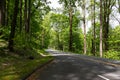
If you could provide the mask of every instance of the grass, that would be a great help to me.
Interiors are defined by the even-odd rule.
[[[53,58],[49,56],[44,57],[40,56],[40,54],[35,55],[34,58],[35,59],[29,59],[28,56],[25,55],[25,56],[18,55],[17,53],[13,53],[6,51],[2,51],[1,49],[0,54],[0,80],[21,80],[30,74],[34,70],[39,66],[47,62]]]

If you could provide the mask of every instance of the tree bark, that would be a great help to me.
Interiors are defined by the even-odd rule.
[[[4,0],[0,0],[0,25],[5,26],[5,9],[6,3],[5,5],[6,1]]]
[[[28,8],[27,10],[27,4],[28,0],[25,0],[25,6],[24,4],[25,9],[24,10],[24,14],[25,26],[25,30],[26,34],[28,30],[28,21],[27,20],[28,16],[27,12]]]
[[[85,2],[86,4],[85,0],[84,0],[83,5],[83,18],[84,30],[84,53],[85,55],[87,50],[86,47],[86,16],[85,15],[87,14],[85,13],[86,11],[85,7],[86,9],[85,4],[86,6]]]
[[[120,0],[118,0],[119,10],[118,8],[120,14]]]
[[[22,30],[22,4],[23,6],[22,0],[20,0],[20,34]]]
[[[102,49],[103,51],[102,46],[102,30],[103,26],[101,25],[103,25],[102,18],[102,13],[103,15],[102,8],[102,0],[100,0],[100,57],[104,56],[103,55],[103,53]]]
[[[70,32],[69,37],[69,51],[72,51],[72,7],[70,7],[69,16],[70,27],[69,34]]]
[[[94,48],[92,49],[94,49],[93,53],[95,57],[96,53],[96,33],[95,20],[95,0],[94,1],[94,17],[93,22],[94,20],[93,24],[94,22],[94,34],[93,32],[94,38],[94,42],[93,45],[94,43]]]
[[[0,2],[0,27],[2,24],[2,0]]]
[[[6,0],[6,14],[5,19],[6,17],[5,22],[6,20],[5,25],[8,26],[9,24],[9,10],[10,4],[10,0]]]
[[[29,34],[30,30],[30,23],[31,11],[31,0],[29,0],[28,5],[28,26],[27,31]]]
[[[14,9],[13,17],[11,25],[11,30],[10,34],[8,47],[10,51],[14,51],[13,45],[14,47],[14,42],[15,30],[17,23],[17,22],[18,8],[19,0],[15,0]]]
[[[92,16],[91,20],[93,28],[93,32],[92,35],[93,33],[92,46],[92,53],[95,57],[96,53],[96,35],[95,22],[95,0],[92,0],[91,3],[91,16]],[[94,5],[93,3],[94,1]],[[92,3],[92,1],[93,1],[93,2]]]
[[[109,50],[109,45],[108,41],[109,33],[109,18],[111,11],[112,8],[114,4],[115,0],[110,1],[112,0],[107,0],[103,2],[104,6],[104,14],[103,12],[104,16],[104,20],[103,25],[104,23],[103,28],[104,37],[103,35],[104,39],[104,47],[105,51]]]

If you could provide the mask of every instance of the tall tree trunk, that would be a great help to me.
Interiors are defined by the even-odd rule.
[[[0,0],[0,27],[2,24],[2,0]]]
[[[93,32],[94,36],[94,51],[93,52],[95,57],[96,51],[96,33],[95,20],[95,0],[94,1],[94,20],[93,18],[94,24],[94,34]]]
[[[10,51],[14,51],[13,45],[14,47],[14,42],[15,30],[17,23],[17,22],[18,8],[19,0],[15,0],[14,9],[13,17],[11,25],[11,30],[10,34],[8,47]]]
[[[20,0],[20,34],[22,30],[22,7],[23,3],[22,5],[22,0]]]
[[[44,29],[43,32],[41,36],[42,36],[42,48],[44,48]]]
[[[104,35],[104,47],[106,52],[109,48],[108,38],[109,36],[109,18],[111,11],[112,7],[114,6],[115,0],[107,0],[103,2],[104,6],[104,14],[103,12],[104,16],[104,21],[103,25],[104,23],[103,27],[104,31],[103,29],[104,33],[103,31]]]
[[[58,42],[57,40],[58,47],[58,50],[60,50],[60,36],[58,31],[57,34],[57,38]]]
[[[6,3],[5,5],[6,1],[4,0],[0,0],[0,25],[5,26],[5,9]]]
[[[9,10],[10,4],[10,0],[6,0],[6,18],[5,16],[6,20],[5,18],[6,23],[5,21],[7,27],[9,24]]]
[[[104,56],[103,55],[103,53],[102,49],[103,51],[102,46],[102,30],[103,26],[101,25],[103,25],[102,18],[102,13],[103,15],[102,8],[102,0],[100,0],[100,57]]]
[[[69,34],[70,32],[69,37],[69,51],[72,51],[72,10],[73,12],[72,7],[70,7],[69,16],[70,27]]]
[[[108,6],[107,8],[107,2],[105,1],[103,2],[104,8],[104,13],[102,14],[104,14],[103,27],[103,31],[104,43],[104,50],[107,51],[107,10]]]
[[[84,0],[83,5],[83,16],[84,14],[83,18],[84,30],[84,53],[85,55],[87,50],[86,47],[86,15],[85,17],[86,13],[86,11],[85,7],[86,9],[85,4],[86,6],[85,2],[86,4],[85,0]]]
[[[27,20],[28,16],[27,12],[28,8],[27,10],[27,4],[28,0],[25,0],[25,6],[23,7],[25,7],[24,11],[24,15],[25,25],[25,32],[27,33],[28,28],[28,24]]]
[[[95,57],[96,53],[96,33],[95,29],[96,31],[95,26],[95,0],[92,0],[91,3],[91,14],[92,18],[91,19],[93,20],[91,20],[93,28],[93,33],[92,46],[92,53]]]
[[[9,8],[8,10],[9,4],[9,0],[5,0],[5,26],[8,26],[8,12]]]
[[[27,31],[29,34],[30,30],[30,23],[31,11],[31,0],[29,0],[28,5],[28,27]]]

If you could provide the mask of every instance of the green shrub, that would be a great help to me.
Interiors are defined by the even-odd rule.
[[[106,52],[104,52],[104,57],[109,59],[120,60],[120,52],[118,52],[114,50],[110,50]]]

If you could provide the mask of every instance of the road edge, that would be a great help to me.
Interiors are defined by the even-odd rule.
[[[36,74],[46,67],[54,61],[54,58],[45,63],[41,65],[34,70],[24,78],[21,80],[35,80],[37,76]]]

